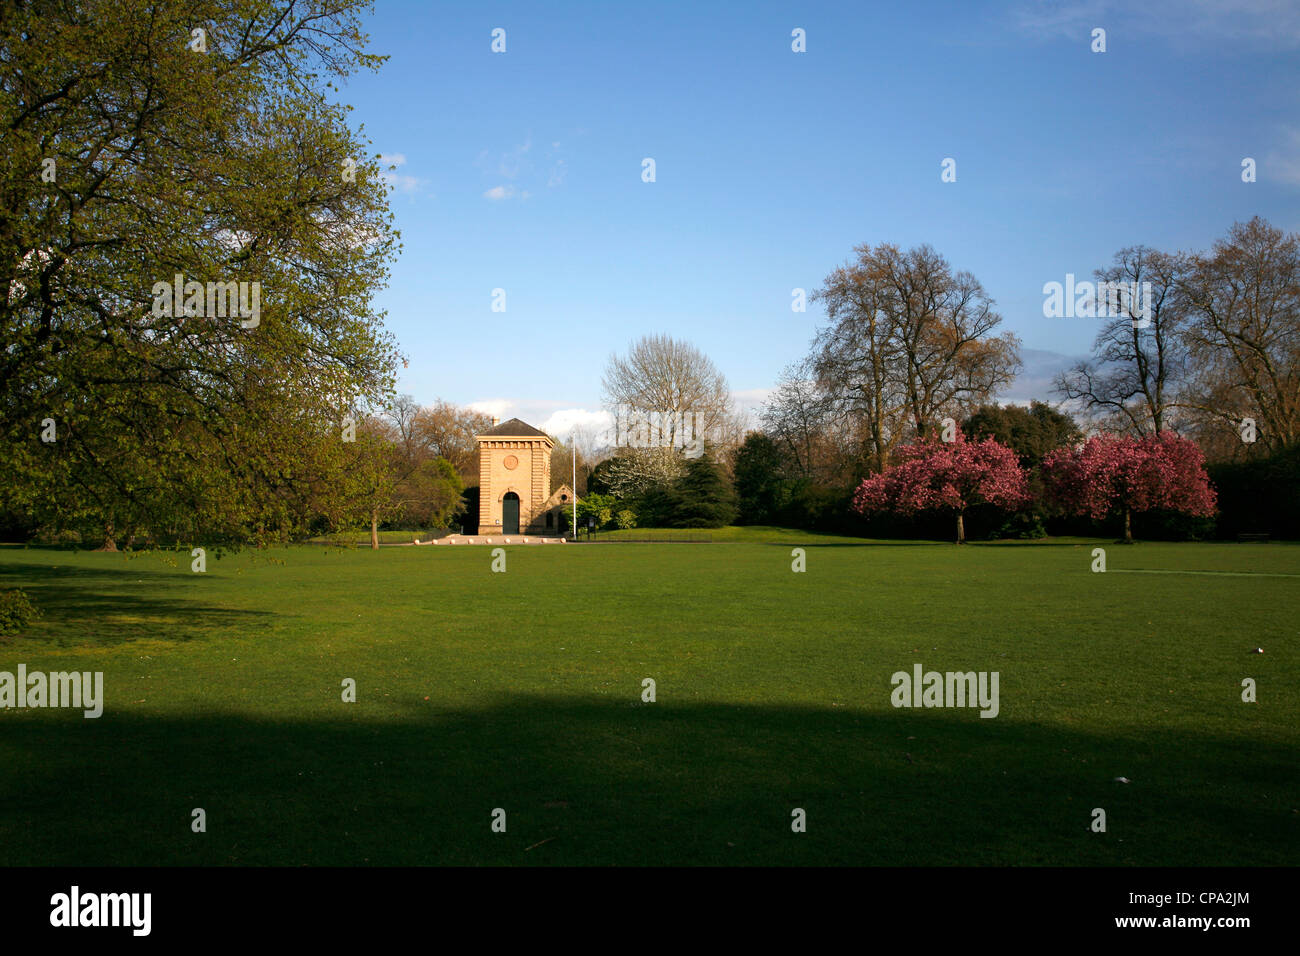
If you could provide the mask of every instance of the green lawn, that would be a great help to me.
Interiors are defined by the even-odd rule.
[[[433,530],[380,530],[377,535],[381,544],[410,544],[416,539],[427,541],[441,533]],[[370,547],[370,534],[368,529],[330,536],[322,536],[311,539],[311,543],[337,546],[342,545],[347,546]]]
[[[318,546],[208,558],[207,574],[191,574],[189,554],[108,554],[0,547],[0,587],[24,587],[46,616],[23,635],[0,643],[0,671],[103,670],[107,702],[98,721],[69,710],[0,710],[0,865],[199,864],[1295,864],[1300,858],[1300,669],[1295,639],[1300,608],[1300,546],[1063,542],[956,545],[858,541],[767,529],[705,544],[603,544],[508,548],[508,572],[491,572],[491,548],[450,546],[347,551]],[[918,663],[937,671],[998,671],[1000,716],[983,720],[976,709],[894,709],[889,677]],[[1092,547],[1107,548],[1108,573],[1090,573]],[[805,544],[807,572],[791,573],[791,547]],[[1242,678],[1257,679],[1259,702],[1241,702]],[[1089,831],[1094,807],[1106,809],[1108,833]],[[191,833],[192,808],[206,809],[208,832]],[[360,700],[342,703],[340,682],[354,677]],[[807,833],[790,832],[793,808],[807,810]],[[507,833],[490,831],[492,809],[506,809]],[[657,681],[657,702],[641,702],[644,677]]]

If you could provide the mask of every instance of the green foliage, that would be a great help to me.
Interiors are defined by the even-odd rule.
[[[735,519],[737,511],[735,491],[720,467],[709,455],[686,460],[685,473],[667,493],[670,512],[666,523],[668,527],[689,528],[718,528],[731,524]]]
[[[315,499],[328,498],[342,483],[347,456],[339,446],[343,415],[378,404],[391,389],[398,352],[372,302],[399,247],[379,164],[335,98],[339,77],[379,65],[359,27],[364,2],[340,0],[321,15],[284,0],[170,4],[88,0],[73,4],[11,4],[0,18],[0,124],[6,131],[0,182],[0,305],[0,508],[31,516],[34,524],[81,531],[91,545],[137,534],[209,543],[283,539],[309,527]],[[214,284],[244,284],[249,307],[256,282],[259,312],[242,316],[218,311]],[[207,52],[194,51],[186,41],[198,22],[206,31]],[[169,294],[181,275],[183,302]],[[58,438],[41,440],[49,422]]]
[[[1232,462],[1221,462],[1209,465],[1207,471],[1218,493],[1218,509],[1217,533],[1219,537],[1234,539],[1240,533],[1267,533],[1276,538],[1300,539],[1300,443],[1267,456]]]
[[[631,505],[638,517],[640,527],[668,527],[675,507],[675,499],[668,489],[656,486],[631,501]]]
[[[733,457],[733,471],[738,511],[737,521],[741,524],[765,524],[779,521],[786,514],[795,497],[798,483],[786,477],[789,465],[784,454],[772,439],[760,432],[751,432],[736,450]]]
[[[447,459],[439,457],[421,462],[400,486],[399,493],[403,495],[399,510],[399,520],[412,527],[445,529],[461,513],[464,506],[462,481],[456,469]]]
[[[1041,515],[1034,511],[1012,513],[997,529],[989,534],[989,539],[1016,539],[1029,540],[1045,538],[1047,534]]]
[[[461,496],[461,503],[456,515],[458,519],[453,529],[459,531],[462,527],[465,533],[472,534],[477,532],[477,524],[479,517],[480,495],[480,489],[478,485],[472,485],[463,489]]]
[[[990,437],[1013,450],[1027,473],[1030,501],[1015,513],[993,513],[985,508],[993,528],[989,533],[990,538],[1036,539],[1046,536],[1045,521],[1062,510],[1047,500],[1040,472],[1041,461],[1056,448],[1075,445],[1084,437],[1071,417],[1040,401],[1033,401],[1029,407],[1013,405],[985,405],[976,410],[960,426],[964,437],[975,442]]]
[[[859,534],[864,521],[849,506],[854,489],[841,489],[815,484],[809,480],[801,479],[792,483],[791,500],[782,515],[782,523],[797,527],[830,531],[848,531]]]
[[[32,604],[23,590],[19,589],[0,590],[0,636],[6,636],[20,632],[30,623],[41,615],[41,611]]]
[[[1039,401],[1033,401],[1029,408],[1013,405],[984,405],[961,423],[962,434],[969,440],[976,441],[991,437],[1014,451],[1023,467],[1032,469],[1040,465],[1044,457],[1053,450],[1064,445],[1072,445],[1082,440],[1082,434],[1072,418]]]
[[[593,519],[595,528],[602,529],[608,526],[613,522],[615,509],[620,502],[613,495],[590,493],[578,501],[578,519],[580,527],[584,528],[588,527],[588,518]]]
[[[628,530],[637,527],[636,513],[628,509],[624,509],[619,511],[615,517],[615,521],[616,527],[620,530]]]
[[[607,458],[596,464],[589,473],[587,480],[587,490],[589,494],[610,495],[611,491],[609,484],[610,472],[614,466],[615,458]]]

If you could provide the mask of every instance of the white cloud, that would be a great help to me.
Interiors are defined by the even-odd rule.
[[[503,420],[517,416],[506,413],[517,406],[513,400],[505,399],[489,399],[470,403],[466,406],[473,411],[497,417]]]
[[[579,433],[580,445],[600,444],[606,431],[612,432],[613,420],[609,413],[600,408],[594,410],[578,406],[566,405],[559,401],[497,397],[468,403],[466,407],[474,411],[496,417],[503,421],[513,418],[517,418],[547,433],[558,441],[567,441],[576,427]]]
[[[554,411],[538,428],[559,439],[566,439],[575,428],[597,436],[613,426],[612,416],[604,410],[590,410],[582,408],[572,408]]]
[[[413,194],[419,191],[426,182],[426,180],[416,177],[410,176],[395,176],[387,175],[383,178],[396,190],[408,194]]]
[[[404,153],[382,154],[377,159],[381,169],[380,175],[382,180],[388,184],[391,189],[407,194],[416,194],[429,182],[421,177],[395,173],[391,167],[400,167],[406,165],[407,159]]]
[[[754,410],[760,408],[767,400],[774,390],[772,387],[741,390],[733,390],[730,394],[732,398],[742,410]]]
[[[1045,37],[1065,37],[1090,36],[1091,27],[1104,25],[1100,21],[1107,17],[1109,0],[1080,0],[1073,2],[1047,4],[1039,0],[1030,0],[1013,7],[1010,13],[1012,20],[1020,32]]]
[[[510,198],[515,195],[515,190],[513,186],[507,185],[499,185],[484,192],[483,196],[489,200],[498,201]]]

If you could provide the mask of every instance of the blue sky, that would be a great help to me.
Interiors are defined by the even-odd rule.
[[[1090,275],[1123,246],[1144,243],[1167,250],[1208,248],[1234,221],[1260,214],[1287,231],[1300,226],[1300,5],[1267,0],[1035,3],[467,3],[379,0],[367,23],[372,51],[392,57],[378,73],[354,76],[341,90],[376,151],[396,163],[391,200],[405,248],[378,303],[409,361],[398,387],[424,403],[439,397],[524,419],[558,434],[598,414],[603,363],[643,334],[667,333],[694,343],[716,361],[741,401],[755,403],[806,348],[824,313],[791,311],[791,289],[813,289],[861,243],[932,244],[952,265],[977,275],[1024,347],[1027,369],[1005,399],[1049,398],[1045,381],[1068,358],[1088,353],[1098,320],[1042,317],[1043,283]],[[1242,158],[1257,160],[1257,182],[1241,182]],[[1106,29],[1106,53],[1090,51],[1094,27]],[[955,159],[957,182],[941,183],[941,161]],[[492,30],[505,29],[506,53],[491,52]],[[806,30],[806,53],[791,51],[793,29]],[[506,312],[491,311],[493,289],[505,289]],[[656,162],[656,182],[641,181],[644,157]]]

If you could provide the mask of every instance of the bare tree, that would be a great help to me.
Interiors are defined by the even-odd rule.
[[[387,502],[378,494],[372,499],[371,518],[371,548],[378,548],[378,523],[384,515],[401,516],[408,521],[417,514],[429,512],[430,499],[441,494],[442,489],[434,490],[424,479],[426,470],[440,456],[428,446],[420,425],[420,417],[423,411],[410,395],[398,395],[382,411],[382,416],[371,421],[369,427],[374,448],[387,462]]]
[[[705,354],[689,343],[677,341],[666,335],[644,336],[631,346],[626,357],[611,356],[602,379],[606,404],[615,417],[616,445],[623,444],[629,429],[643,433],[650,443],[673,447],[695,438],[717,440],[732,429],[732,400],[725,377]]]
[[[918,436],[924,436],[943,414],[960,417],[1010,384],[1021,367],[1018,338],[1011,333],[992,334],[1002,320],[979,281],[968,271],[953,273],[947,261],[927,244],[902,254],[893,245],[880,245],[870,256],[876,261],[887,288],[886,301],[895,312],[910,422]]]
[[[1259,445],[1272,452],[1300,441],[1300,235],[1285,233],[1256,216],[1248,223],[1234,223],[1227,238],[1217,242],[1211,255],[1197,257],[1193,272],[1183,286],[1192,310],[1185,338],[1195,372],[1183,403],[1202,416],[1202,420],[1235,429],[1244,417],[1256,418]]]
[[[765,403],[760,418],[762,429],[784,453],[799,476],[827,484],[843,483],[853,479],[863,442],[862,437],[853,426],[854,419],[845,405],[819,386],[810,359],[786,368],[778,385]]]
[[[394,397],[382,411],[383,420],[387,428],[387,439],[395,444],[400,460],[411,463],[411,468],[427,454],[427,446],[419,426],[419,417],[422,410],[410,394],[402,394]]]
[[[415,418],[414,428],[423,444],[432,454],[447,459],[467,485],[476,485],[479,479],[478,464],[478,449],[475,437],[492,426],[491,416],[438,399],[431,405],[421,408]]]
[[[573,489],[575,495],[581,497],[586,495],[586,480],[594,466],[585,453],[581,441],[575,441],[572,436],[567,443],[559,438],[552,436],[553,446],[551,452],[551,478],[548,493],[552,494],[563,485],[577,485]],[[574,474],[576,464],[576,478]]]
[[[602,430],[594,425],[588,424],[572,426],[565,431],[551,436],[556,443],[557,447],[562,444],[568,447],[576,446],[580,461],[586,459],[589,465],[594,465],[605,456],[601,454],[602,443],[601,436]]]
[[[1182,288],[1192,269],[1192,259],[1184,254],[1168,254],[1140,245],[1119,250],[1109,268],[1094,273],[1099,285],[1140,290],[1144,283],[1150,283],[1149,297],[1143,296],[1143,308],[1133,306],[1133,296],[1119,296],[1120,306],[1098,335],[1093,346],[1094,359],[1083,361],[1057,376],[1053,389],[1065,398],[1079,403],[1083,412],[1101,420],[1103,424],[1140,436],[1173,427],[1179,391],[1185,386],[1189,354],[1183,339],[1188,315],[1188,299]]]
[[[992,335],[1001,320],[979,282],[968,272],[953,273],[947,262],[928,245],[905,252],[890,244],[856,246],[857,259],[833,271],[811,298],[824,303],[830,322],[815,338],[812,366],[821,389],[862,425],[872,471],[882,471],[894,446],[909,433],[924,436],[943,414],[957,417],[987,400],[1012,381],[1020,366],[1018,339],[1012,334]]]

